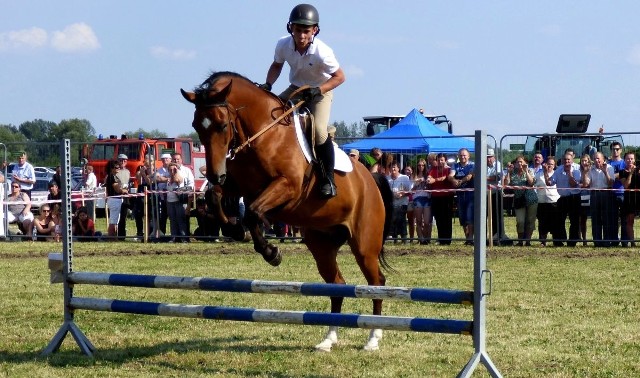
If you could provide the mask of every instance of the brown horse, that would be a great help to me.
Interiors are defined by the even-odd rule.
[[[328,283],[345,284],[336,260],[338,249],[347,242],[369,285],[385,285],[385,277],[380,267],[389,268],[384,259],[383,245],[391,213],[392,194],[384,177],[374,176],[361,164],[352,159],[353,171],[346,173],[336,171],[335,180],[339,195],[330,199],[322,199],[315,187],[317,179],[298,144],[293,123],[288,115],[282,118],[288,108],[277,96],[260,88],[239,74],[227,72],[213,74],[192,92],[181,91],[184,98],[195,105],[193,125],[206,149],[207,177],[210,183],[224,185],[227,191],[231,180],[247,206],[245,221],[254,241],[254,249],[274,266],[281,262],[280,250],[265,240],[260,225],[261,219],[267,218],[302,227],[304,231],[304,241],[314,258],[321,277]],[[337,327],[330,327],[325,339],[315,347],[319,350],[328,351],[337,340]],[[374,328],[364,349],[376,350],[383,331]],[[331,313],[340,313],[343,297],[331,297]],[[381,315],[382,300],[373,300],[373,315]]]

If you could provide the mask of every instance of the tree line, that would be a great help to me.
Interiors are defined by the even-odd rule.
[[[41,119],[23,122],[18,126],[10,124],[0,124],[0,142],[6,146],[6,156],[2,158],[8,163],[15,162],[19,154],[26,151],[30,161],[42,166],[55,166],[59,164],[58,142],[62,139],[69,139],[72,143],[71,159],[81,159],[83,145],[95,141],[101,133],[104,138],[108,138],[110,134],[106,132],[97,133],[89,120],[74,118],[63,120],[58,123]],[[336,137],[341,138],[341,142],[348,143],[350,138],[356,139],[364,137],[364,122],[348,125],[344,122],[338,122],[334,124],[337,128]],[[199,137],[195,131],[171,136],[157,129],[147,130],[141,128],[129,131],[122,133],[128,136],[134,138],[141,134],[148,138],[184,137],[190,138],[196,143],[200,143]],[[72,161],[72,165],[77,165],[80,161]]]

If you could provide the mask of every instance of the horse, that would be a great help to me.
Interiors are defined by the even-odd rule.
[[[212,185],[223,185],[224,190],[235,191],[244,198],[246,209],[244,222],[252,237],[254,248],[266,261],[275,266],[279,264],[282,258],[279,249],[264,238],[261,226],[262,220],[268,219],[302,227],[304,231],[303,241],[313,256],[320,276],[327,283],[345,284],[344,279],[336,260],[338,249],[347,242],[358,265],[369,285],[384,286],[386,278],[381,269],[392,270],[385,259],[383,246],[390,224],[393,194],[385,177],[371,174],[362,164],[351,158],[353,170],[347,173],[335,171],[335,183],[338,188],[337,196],[329,199],[321,198],[318,188],[318,179],[298,144],[294,123],[289,113],[291,108],[274,94],[261,88],[242,75],[231,72],[218,72],[212,74],[191,93],[181,89],[182,96],[196,107],[192,124],[206,150],[206,177]],[[316,350],[328,352],[337,341],[337,327],[330,327],[323,341],[316,346]],[[382,329],[371,329],[364,350],[378,350]],[[331,297],[331,313],[341,313],[343,297]],[[382,299],[373,299],[373,315],[382,315]]]

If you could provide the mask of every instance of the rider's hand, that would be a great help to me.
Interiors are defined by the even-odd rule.
[[[271,91],[273,85],[267,82],[263,84],[259,84],[258,87],[266,91]]]
[[[311,102],[322,96],[322,95],[321,91],[319,87],[313,87],[307,89],[302,92],[302,97],[305,102]]]

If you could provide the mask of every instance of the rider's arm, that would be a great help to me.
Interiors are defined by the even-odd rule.
[[[266,83],[273,85],[275,82],[279,77],[281,73],[284,63],[279,63],[274,61],[271,65],[268,70],[266,79]]]

